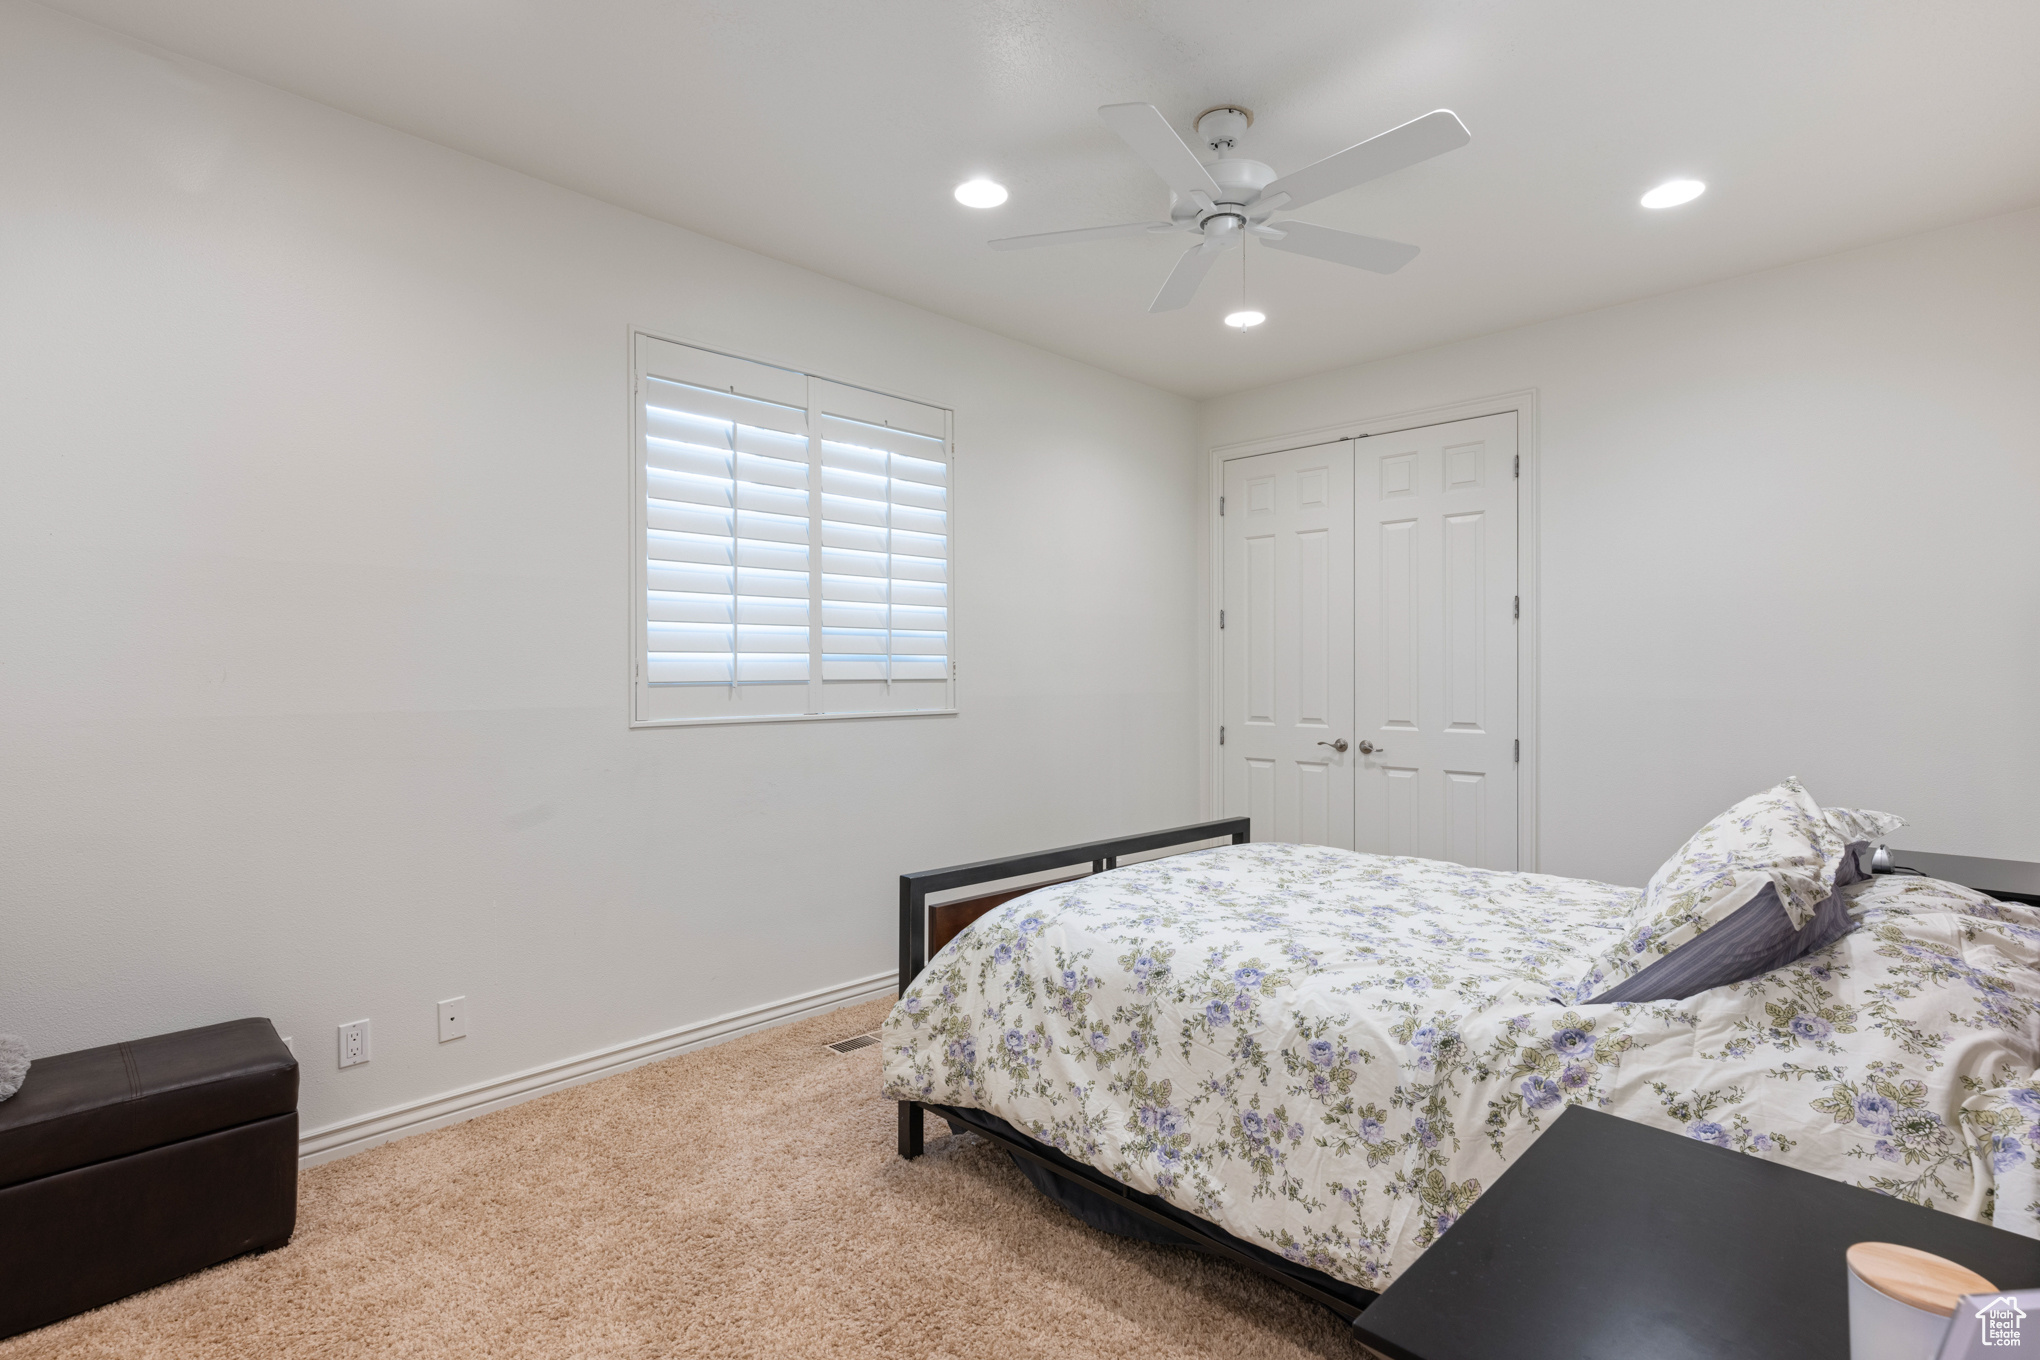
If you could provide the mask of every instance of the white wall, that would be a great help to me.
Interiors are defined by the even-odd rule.
[[[0,1023],[42,1054],[249,1014],[271,1015],[304,1057],[307,1128],[893,967],[897,874],[908,870],[1194,819],[1196,459],[1190,403],[20,5],[0,21],[0,931]],[[628,329],[632,324],[952,405],[957,412],[960,717],[629,731]],[[375,1023],[374,1061],[337,1071],[334,1025],[365,1016]],[[439,1046],[434,1001],[469,996],[471,1036]]]
[[[1795,772],[1823,802],[1887,808],[1914,819],[1896,843],[1921,850],[2040,860],[2040,211],[2028,211],[1207,402],[1201,413],[1207,448],[1531,387],[1541,409],[1541,864],[1545,871],[1639,884],[1691,831],[1737,798]]]

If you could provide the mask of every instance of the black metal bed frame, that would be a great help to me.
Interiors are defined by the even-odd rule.
[[[1351,1322],[1365,1305],[1334,1292],[1334,1288],[1368,1294],[1304,1268],[1291,1266],[1282,1259],[1162,1200],[1140,1193],[980,1112],[912,1101],[899,1101],[899,1156],[912,1160],[923,1152],[925,1113],[931,1109],[954,1127],[968,1128],[1017,1156],[1024,1158],[1180,1238],[1186,1246],[1238,1263],[1295,1291]],[[902,875],[900,879],[899,990],[902,994],[927,965],[928,899],[931,894],[1005,880],[1088,862],[1094,874],[1117,867],[1119,857],[1225,837],[1237,845],[1250,840],[1250,820],[1241,816],[1166,830]]]

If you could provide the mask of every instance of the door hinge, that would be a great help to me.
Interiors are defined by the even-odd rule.
[[[1225,612],[1222,608],[1219,612],[1219,628],[1222,632],[1225,628]]]
[[[1520,478],[1520,454],[1514,455],[1513,474],[1516,478]]]
[[[1514,597],[1513,613],[1511,617],[1520,620],[1520,594]]]
[[[1521,747],[1520,738],[1514,740],[1514,759],[1515,763],[1520,763],[1520,749]]]
[[[1222,724],[1219,731],[1219,745],[1222,746],[1225,744],[1226,736],[1226,729]]]
[[[1224,518],[1225,512],[1225,502],[1226,498],[1222,495],[1219,499],[1219,515]]]

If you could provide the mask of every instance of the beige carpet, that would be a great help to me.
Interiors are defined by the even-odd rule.
[[[1364,1356],[1331,1315],[1245,1272],[1194,1253],[1114,1239],[1079,1225],[1034,1192],[1002,1154],[974,1138],[931,1137],[928,1155],[912,1164],[895,1158],[895,1105],[878,1097],[878,1049],[837,1057],[819,1045],[875,1027],[887,1008],[874,1002],[678,1057],[315,1169],[302,1176],[298,1234],[286,1249],[242,1259],[0,1345],[0,1360],[52,1357],[582,1357],[753,1356],[964,1358]]]

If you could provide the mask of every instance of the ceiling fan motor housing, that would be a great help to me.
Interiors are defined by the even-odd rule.
[[[1171,220],[1184,221],[1195,218],[1201,228],[1229,230],[1246,226],[1246,208],[1276,176],[1272,168],[1263,163],[1234,156],[1239,142],[1253,122],[1252,111],[1237,105],[1219,105],[1201,112],[1194,124],[1196,136],[1218,159],[1204,163],[1208,172],[1221,191],[1214,199],[1213,209],[1204,209],[1172,193]]]
[[[1253,160],[1228,158],[1211,163],[1206,168],[1225,194],[1220,202],[1243,204],[1252,202],[1266,185],[1277,178],[1276,172],[1267,164]]]
[[[1237,217],[1244,223],[1246,206],[1256,199],[1263,188],[1277,177],[1273,168],[1261,162],[1239,158],[1229,158],[1206,163],[1207,170],[1222,191],[1215,201],[1214,210],[1204,211],[1192,202],[1172,193],[1171,218],[1178,221],[1194,218],[1206,223],[1218,215]]]

